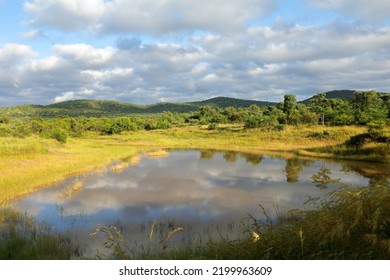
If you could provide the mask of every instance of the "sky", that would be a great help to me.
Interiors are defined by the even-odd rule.
[[[158,102],[178,102],[197,101],[219,96],[268,101],[282,102],[284,94],[295,94],[300,101],[317,93],[340,89],[390,91],[390,0],[384,0],[311,0],[111,0],[0,0],[0,108],[24,104],[46,104],[77,99],[115,100],[140,104],[150,104]]]

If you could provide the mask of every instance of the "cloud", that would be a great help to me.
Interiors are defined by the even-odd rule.
[[[32,57],[36,54],[32,49],[30,46],[19,44],[6,44],[2,46],[0,46],[0,66],[5,67],[9,66],[27,59]]]
[[[96,48],[90,45],[86,44],[70,44],[66,45],[62,44],[54,44],[53,49],[60,57],[69,62],[73,62],[77,63],[81,67],[94,67],[109,66],[112,61],[111,60],[114,53],[114,49],[110,47],[104,48]]]
[[[48,37],[43,31],[36,29],[25,32],[24,32],[20,34],[22,38],[27,39],[33,39],[44,38],[48,38]]]
[[[390,2],[387,0],[370,0],[369,2],[364,0],[306,0],[308,3],[313,4],[319,8],[328,9],[338,10],[347,15],[351,15],[362,19],[371,21],[375,22],[387,19],[390,19],[389,11],[390,9]]]
[[[132,1],[120,0],[115,0],[107,4],[107,10],[103,18],[102,32],[110,32],[114,31],[119,32],[123,31],[144,32],[156,34],[167,33],[185,30],[211,30],[221,32],[227,32],[244,26],[248,20],[260,18],[276,8],[273,2],[268,0],[244,0],[240,1],[230,0],[219,0],[207,1],[203,0],[186,2],[179,0],[156,1],[150,0],[136,0]]]
[[[70,100],[74,99],[75,93],[73,92],[66,92],[64,93],[60,96],[55,97],[54,102],[61,102]]]
[[[339,89],[364,89],[373,88],[379,91],[388,91],[390,87],[390,27],[380,28],[332,24],[319,27],[307,27],[294,24],[278,24],[271,26],[250,27],[238,34],[214,34],[204,33],[190,36],[184,43],[151,41],[145,42],[132,36],[119,38],[115,42],[115,47],[96,47],[90,44],[53,44],[51,55],[36,57],[34,51],[26,45],[9,44],[0,47],[0,64],[5,66],[0,69],[0,97],[8,96],[8,104],[23,102],[44,104],[73,99],[111,99],[143,104],[148,104],[163,101],[177,102],[198,100],[218,96],[227,96],[281,102],[285,93],[297,94],[299,99],[304,99],[319,91]]]
[[[192,1],[172,0],[159,1],[149,0],[114,0],[110,1],[96,0],[34,0],[25,3],[24,8],[31,15],[30,24],[66,31],[84,28],[107,34],[123,32],[129,32],[159,34],[163,34],[180,31],[207,30],[222,32],[230,32],[244,27],[248,21],[256,19],[265,15],[277,7],[272,0],[218,0],[208,1],[204,0]]]
[[[104,14],[105,5],[104,0],[34,0],[32,1],[26,1],[24,5],[25,11],[29,13],[32,17],[29,22],[34,25],[45,26],[50,28],[68,31],[80,28],[87,28]]]

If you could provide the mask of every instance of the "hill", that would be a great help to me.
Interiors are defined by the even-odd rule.
[[[277,103],[271,102],[260,101],[248,100],[234,98],[222,97],[215,97],[217,98],[212,98],[207,100],[201,101],[191,102],[187,104],[192,104],[199,107],[209,105],[224,108],[232,106],[233,107],[240,107],[245,108],[250,106],[251,105],[255,105],[263,107],[264,106],[272,106],[277,105]]]
[[[279,103],[250,100],[226,97],[217,97],[201,101],[181,103],[159,103],[147,105],[139,105],[130,103],[114,101],[88,100],[76,100],[66,101],[48,105],[23,105],[5,108],[0,108],[0,115],[14,117],[36,117],[49,118],[57,116],[63,116],[76,117],[80,116],[91,117],[114,117],[128,115],[137,115],[158,114],[166,111],[183,113],[196,111],[202,106],[215,106],[221,108],[225,108],[230,106],[238,108],[245,108],[252,105],[263,106],[273,106]],[[327,98],[337,98],[349,101],[353,98],[355,90],[333,90],[325,93]],[[307,105],[313,97],[300,102]]]
[[[355,94],[356,90],[332,90],[334,91],[325,92],[325,94],[328,99],[332,99],[336,98],[348,101],[351,101],[353,98]],[[300,102],[307,105],[310,104],[310,100],[314,97],[311,97],[307,99]],[[378,95],[388,95],[389,93],[382,92],[378,92]]]
[[[202,101],[182,103],[159,103],[148,105],[138,105],[130,103],[114,101],[88,100],[74,100],[61,102],[48,105],[24,105],[5,108],[0,108],[0,114],[13,117],[37,117],[48,118],[58,116],[66,116],[75,117],[79,116],[92,117],[113,117],[126,115],[153,114],[163,113],[164,111],[177,112],[189,112],[198,110],[202,106],[210,105],[222,108],[231,106],[236,107],[248,107],[253,104],[260,106],[276,105],[276,103],[247,100],[224,97],[218,97]]]
[[[332,99],[336,98],[348,101],[351,101],[353,98],[355,91],[356,90],[335,90],[331,91],[325,92],[326,97],[330,99]],[[310,102],[313,97],[309,97],[311,98],[306,99],[300,102],[302,103],[308,105],[306,104],[310,104]]]

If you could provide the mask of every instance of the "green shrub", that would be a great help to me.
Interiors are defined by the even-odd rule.
[[[65,130],[59,129],[55,129],[51,131],[50,138],[53,139],[57,140],[58,142],[65,143],[67,142],[68,135]]]
[[[6,116],[1,116],[0,119],[0,123],[9,124],[11,120],[10,117]]]
[[[218,126],[216,123],[211,123],[210,125],[209,123],[208,130],[216,130]]]

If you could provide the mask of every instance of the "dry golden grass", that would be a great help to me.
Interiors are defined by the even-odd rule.
[[[111,171],[115,173],[120,173],[124,171],[129,165],[129,164],[125,162],[121,162],[117,164],[112,167],[111,166]]]
[[[130,147],[125,144],[118,144],[115,140],[103,139],[74,139],[69,141],[66,145],[58,144],[53,140],[43,140],[32,137],[23,139],[15,139],[13,146],[13,150],[23,150],[22,147],[34,143],[38,146],[46,147],[47,151],[24,154],[23,152],[13,155],[0,156],[0,205],[30,193],[40,188],[48,186],[54,183],[59,182],[70,176],[80,174],[105,167],[113,161],[125,157],[130,157],[136,155],[140,152],[140,148]]]
[[[61,193],[64,197],[69,198],[71,198],[73,194],[79,191],[83,188],[83,183],[79,180],[77,178],[77,180],[72,183],[72,184],[65,188],[63,192]]]
[[[157,150],[153,151],[147,152],[145,156],[148,158],[163,158],[168,156],[170,154],[167,151],[163,150]]]

